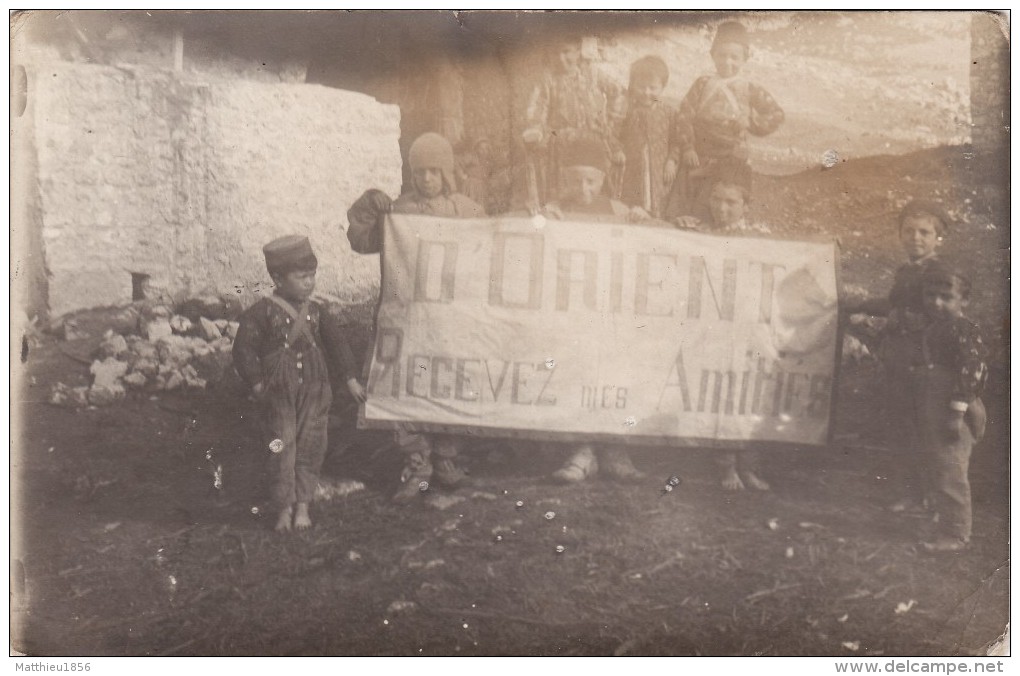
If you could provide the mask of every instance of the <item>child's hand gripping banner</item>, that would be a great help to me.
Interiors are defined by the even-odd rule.
[[[819,445],[827,441],[838,358],[836,244],[703,234],[670,229],[521,218],[455,219],[392,215],[385,224],[382,291],[362,426],[482,434],[625,443],[748,447],[753,441]]]

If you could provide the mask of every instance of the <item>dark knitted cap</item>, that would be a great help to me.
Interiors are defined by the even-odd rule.
[[[744,46],[745,50],[749,48],[749,40],[746,28],[740,23],[733,21],[728,21],[719,25],[712,46],[713,52],[720,44],[735,43]]]
[[[903,224],[908,218],[923,217],[929,216],[935,218],[938,223],[936,229],[938,236],[944,236],[948,234],[952,223],[951,219],[941,205],[936,202],[929,200],[918,199],[910,202],[904,206],[899,215],[898,224],[901,229]]]
[[[560,154],[560,166],[564,168],[575,166],[586,166],[596,168],[605,173],[608,169],[608,158],[606,149],[604,144],[593,138],[579,138],[565,144]]]
[[[630,82],[632,85],[637,78],[653,77],[659,80],[664,87],[668,83],[669,77],[669,70],[665,62],[657,56],[649,55],[637,60],[631,65],[630,72]]]
[[[263,247],[267,268],[271,275],[281,275],[296,271],[316,270],[317,266],[317,261],[308,238],[300,235],[288,235],[271,241]]]

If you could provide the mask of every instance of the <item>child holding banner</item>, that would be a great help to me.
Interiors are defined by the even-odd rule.
[[[631,64],[628,93],[628,110],[619,135],[625,159],[621,190],[621,200],[630,206],[637,206],[656,218],[662,217],[667,197],[677,173],[680,157],[680,149],[671,142],[676,112],[659,98],[669,78],[669,71],[664,61],[656,56],[645,56]]]
[[[419,214],[446,217],[472,218],[485,216],[483,207],[456,191],[454,156],[451,144],[438,133],[426,133],[416,139],[409,150],[408,159],[412,172],[413,189],[393,201],[381,190],[368,190],[353,204],[347,214],[350,226],[346,234],[353,250],[360,253],[381,253],[383,246],[383,223],[387,213]],[[411,502],[419,496],[433,478],[437,484],[451,488],[467,483],[467,474],[454,462],[458,452],[457,438],[447,435],[421,435],[398,428],[394,440],[406,460],[401,476],[402,485],[393,498],[395,502]]]
[[[748,163],[737,160],[725,160],[714,163],[706,174],[709,211],[707,221],[690,216],[676,218],[674,222],[678,227],[716,232],[748,232],[769,233],[769,228],[765,225],[748,222],[748,209],[750,205],[752,173]],[[758,475],[759,453],[754,450],[720,451],[716,457],[721,473],[721,486],[728,490],[744,490],[747,486],[759,490],[769,490],[771,486]]]
[[[711,48],[711,55],[717,73],[697,78],[680,105],[675,142],[683,149],[681,174],[674,184],[666,209],[667,219],[692,215],[705,220],[708,216],[708,181],[705,173],[716,161],[731,160],[748,163],[747,135],[764,136],[776,131],[786,117],[782,109],[765,89],[741,76],[740,72],[749,57],[749,41],[746,28],[738,22],[725,22],[719,26]]]
[[[267,267],[276,285],[274,295],[259,300],[242,314],[233,350],[234,367],[263,407],[263,427],[270,453],[271,500],[280,511],[275,530],[305,529],[311,526],[308,507],[317,487],[319,472],[326,452],[328,414],[332,400],[329,367],[343,374],[352,397],[364,401],[364,389],[357,380],[354,356],[336,325],[310,296],[314,289],[317,261],[307,237],[292,235],[274,240],[263,247]]]
[[[630,222],[649,219],[649,215],[639,208],[629,209],[626,205],[603,194],[608,163],[604,146],[599,142],[589,139],[578,139],[562,147],[559,199],[546,205],[542,212],[547,217],[560,220],[611,222]],[[601,472],[602,476],[619,481],[634,482],[643,480],[646,475],[635,468],[626,449],[620,447],[602,446],[597,448],[589,444],[575,447],[571,456],[563,466],[553,473],[553,479],[559,483],[579,483]]]

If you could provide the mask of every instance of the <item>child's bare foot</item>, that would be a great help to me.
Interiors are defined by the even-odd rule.
[[[309,516],[307,503],[302,503],[298,502],[296,508],[296,512],[294,518],[294,527],[298,530],[305,530],[311,527],[312,523]]]
[[[293,512],[291,507],[289,506],[280,511],[280,513],[274,529],[278,532],[285,532],[291,530]]]
[[[724,473],[721,484],[724,489],[731,491],[737,491],[746,489],[744,485],[737,473],[734,469],[728,468]]]
[[[744,473],[744,483],[751,488],[762,491],[766,491],[770,490],[770,485],[765,481],[759,477],[753,472],[748,471]]]

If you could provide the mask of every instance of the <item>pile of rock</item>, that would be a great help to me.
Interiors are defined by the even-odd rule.
[[[90,370],[92,381],[90,386],[71,387],[63,383],[56,384],[51,392],[50,403],[75,407],[108,405],[125,397],[128,389],[157,392],[185,389],[201,390],[222,379],[231,367],[231,351],[239,323],[222,315],[212,319],[195,312],[203,304],[190,301],[181,308],[192,316],[177,314],[168,306],[145,304],[132,306],[119,313],[117,327],[123,330],[107,329],[97,349]]]

